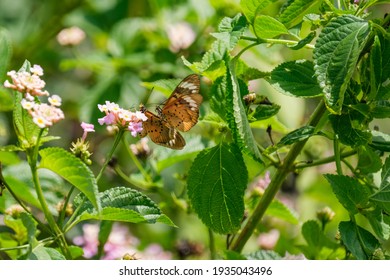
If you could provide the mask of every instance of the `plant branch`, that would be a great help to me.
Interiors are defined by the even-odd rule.
[[[270,184],[265,191],[250,217],[248,219],[242,230],[234,241],[231,248],[235,251],[241,252],[246,243],[247,242],[262,218],[266,210],[274,198],[281,186],[289,172],[293,169],[294,162],[306,143],[307,139],[302,141],[301,141],[294,144],[279,168],[277,170]],[[313,126],[317,126],[326,110],[326,108],[323,100],[321,100],[308,123],[308,125]]]

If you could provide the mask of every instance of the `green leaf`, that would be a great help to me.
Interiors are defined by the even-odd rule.
[[[218,27],[219,31],[218,33],[211,33],[211,35],[225,43],[229,50],[232,50],[237,44],[240,38],[246,29],[247,25],[247,22],[245,17],[240,14],[238,14],[233,18],[225,17],[221,22]]]
[[[14,218],[8,215],[4,215],[4,224],[14,232],[12,236],[14,240],[17,240],[19,244],[23,244],[28,241],[28,233],[27,229],[24,225],[22,220],[19,218]]]
[[[285,205],[281,202],[277,200],[273,200],[269,206],[266,211],[266,214],[286,221],[292,224],[298,224],[298,217],[297,213],[290,209]]]
[[[13,92],[15,93],[14,107],[13,114],[13,120],[16,134],[17,134],[21,149],[29,148],[35,146],[41,129],[34,123],[32,118],[28,112],[21,106],[21,102],[23,97],[21,93],[17,92]]]
[[[151,90],[156,90],[161,92],[166,96],[168,97],[179,83],[180,83],[181,79],[162,79],[151,82],[143,82],[142,85],[143,86]]]
[[[369,232],[351,221],[346,222],[340,222],[339,226],[340,236],[341,234],[341,239],[348,250],[358,259],[362,260],[371,259],[374,252],[380,245],[377,239]]]
[[[258,38],[267,39],[273,38],[284,34],[288,34],[289,33],[286,27],[280,22],[276,19],[270,16],[264,15],[260,15],[255,17],[254,24],[254,31],[256,35]]]
[[[312,41],[316,36],[316,32],[315,31],[311,31],[306,37],[302,39],[297,43],[293,45],[288,45],[289,48],[294,50],[298,50],[304,47]]]
[[[224,120],[226,120],[226,114],[227,116],[226,107],[226,100],[225,96],[226,88],[226,76],[222,76],[222,77],[217,78],[213,84],[212,85],[209,92],[210,106],[212,110],[216,113]]]
[[[383,118],[390,118],[390,101],[388,100],[381,100],[379,101],[374,101],[372,104],[373,108],[371,112],[373,117],[382,119]]]
[[[245,255],[248,260],[281,260],[282,258],[277,252],[268,250],[260,250],[249,254]]]
[[[315,11],[317,7],[321,4],[321,1],[305,0],[297,0],[293,1],[288,1],[286,6],[283,9],[281,13],[279,18],[282,23],[289,27],[289,26],[293,26],[297,23],[301,21],[303,17]]]
[[[80,207],[77,218],[75,219],[76,223],[89,219],[111,221],[117,221],[135,223],[152,223],[161,222],[172,226],[173,224],[168,218],[163,215],[155,203],[146,196],[135,190],[123,187],[116,187],[107,190],[99,194],[99,199],[102,209],[101,213],[99,213],[90,201],[85,201],[85,196],[81,194],[74,198],[74,202],[75,208]]]
[[[243,198],[248,179],[248,173],[240,151],[235,144],[221,144],[217,146],[204,150],[197,156],[192,165],[188,177],[188,194],[193,208],[205,225],[215,232],[224,234],[236,232],[239,228],[244,214],[244,203]]]
[[[374,173],[378,171],[382,168],[382,162],[380,156],[374,150],[367,146],[362,146],[358,148],[358,162],[357,169],[363,174],[367,174]]]
[[[356,111],[352,111],[348,114],[336,115],[330,115],[329,118],[332,125],[333,129],[338,136],[341,143],[352,147],[356,147],[367,144],[371,141],[372,136],[370,132],[366,127],[366,117],[358,112]]]
[[[65,257],[59,252],[55,249],[53,248],[45,247],[42,245],[38,245],[40,246],[35,247],[31,253],[28,257],[29,260],[65,260]]]
[[[325,174],[324,176],[330,184],[334,193],[339,201],[348,212],[353,215],[359,213],[363,209],[367,207],[368,205],[369,194],[365,187],[357,180],[351,177],[340,175]]]
[[[306,241],[309,247],[317,247],[317,248],[321,247],[321,241],[323,234],[321,230],[320,226],[318,222],[314,220],[310,220],[305,222],[302,226],[302,234]]]
[[[231,62],[229,66],[229,70],[226,77],[226,105],[227,118],[229,127],[231,130],[235,141],[241,149],[249,152],[254,158],[260,162],[262,162],[261,155],[258,148],[251,129],[246,115],[246,111],[242,103],[242,96],[249,92],[240,92],[248,89],[244,83],[239,83],[235,75],[235,62]]]
[[[375,73],[376,84],[378,87],[376,97],[377,100],[385,100],[390,98],[390,56],[388,55],[390,52],[390,39],[387,32],[387,37],[380,33],[378,36],[380,43],[380,48],[381,46],[380,53],[375,54],[374,62],[378,61],[379,58],[382,63],[374,63],[373,70],[376,74]],[[379,76],[382,78],[378,81]],[[380,75],[379,74],[380,71]]]
[[[77,246],[69,246],[68,248],[71,255],[72,260],[77,259],[83,255],[84,253],[83,249]]]
[[[344,95],[353,74],[356,68],[360,53],[363,48],[370,33],[370,26],[367,22],[357,17],[350,15],[344,15],[339,17],[332,19],[322,31],[315,45],[314,54],[315,71],[319,83],[323,90],[326,103],[329,110],[335,114],[340,114],[344,99]]]
[[[370,55],[370,87],[369,100],[371,100],[375,98],[382,80],[382,55],[380,49],[381,51],[380,41],[378,36],[375,36],[373,46],[372,44]]]
[[[209,50],[203,55],[201,62],[197,62],[191,63],[187,61],[183,56],[182,59],[184,64],[197,73],[202,73],[202,75],[208,77],[213,81],[220,76],[222,76],[225,71],[225,66],[223,62],[228,50],[226,43],[220,40],[216,40],[211,46]]]
[[[248,115],[248,121],[251,122],[268,119],[276,115],[279,111],[281,107],[280,105],[276,104],[259,104],[253,112]]]
[[[20,217],[22,221],[23,224],[27,230],[27,237],[28,243],[30,243],[31,244],[35,238],[36,233],[37,231],[36,224],[37,224],[31,216],[31,215],[25,212],[20,213]]]
[[[390,214],[390,157],[387,157],[384,164],[382,168],[381,177],[381,184],[379,190],[374,193],[370,198],[370,200],[374,201],[383,209],[388,213],[386,214]]]
[[[283,137],[281,139],[277,144],[278,147],[280,147],[293,144],[297,142],[305,140],[314,135],[315,131],[315,127],[311,126],[304,126],[302,127],[297,129],[289,133]]]
[[[76,157],[71,153],[63,149],[59,148],[47,148],[40,151],[41,159],[40,163],[39,168],[45,168],[50,170],[59,175],[78,189],[86,195],[86,196],[99,211],[101,207],[97,198],[98,189],[95,177],[91,171],[80,159]]]
[[[373,230],[378,237],[383,240],[387,240],[390,236],[390,226],[384,219],[384,214],[380,208],[376,208],[375,210],[371,211],[364,212],[363,214],[368,220]]]
[[[12,44],[10,36],[6,30],[7,29],[1,28],[0,29],[0,77],[4,77],[5,73],[7,72],[7,68],[11,58],[12,54]],[[2,101],[3,103],[3,99],[1,99]]]
[[[299,97],[314,97],[318,96],[322,94],[322,90],[314,77],[314,66],[312,62],[307,60],[298,60],[283,63],[275,68],[271,73],[270,78],[266,80],[277,90],[283,94],[290,96]]]
[[[373,130],[374,131],[371,131],[372,138],[372,142],[368,144],[373,148],[381,151],[390,152],[390,135],[383,133],[382,132]]]
[[[112,230],[113,225],[113,221],[102,221],[100,224],[98,236],[98,249],[97,254],[98,260],[104,253],[104,247],[109,237]]]
[[[253,23],[255,16],[259,13],[270,4],[277,1],[273,0],[241,0],[240,2],[241,8],[243,12],[247,18],[250,23]]]

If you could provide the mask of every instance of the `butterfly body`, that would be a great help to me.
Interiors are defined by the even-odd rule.
[[[167,100],[161,106],[156,108],[157,115],[149,111],[142,105],[140,109],[146,116],[148,118],[143,124],[143,130],[140,134],[141,137],[148,135],[154,143],[173,149],[182,149],[185,145],[185,140],[179,132],[178,130],[185,132],[189,130],[197,123],[199,116],[199,107],[203,99],[199,92],[200,90],[200,81],[198,75],[193,74],[183,79],[175,89]]]

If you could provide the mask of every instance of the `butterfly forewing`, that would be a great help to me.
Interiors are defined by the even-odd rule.
[[[186,77],[175,89],[171,95],[164,104],[161,110],[161,117],[174,127],[182,131],[188,131],[197,123],[199,115],[199,107],[203,99],[202,95],[199,94],[200,88],[200,80],[198,75],[193,74]]]
[[[147,110],[143,107],[141,107],[141,111],[145,114],[148,119],[143,122],[143,131],[139,134],[141,138],[149,135],[150,139],[155,143],[169,148],[176,149],[182,149],[185,145],[185,140],[175,128],[171,126],[163,120],[158,116]]]

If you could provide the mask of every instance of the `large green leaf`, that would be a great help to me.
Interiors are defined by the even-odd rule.
[[[314,66],[312,62],[307,60],[297,60],[283,63],[275,68],[271,73],[270,78],[266,80],[276,89],[283,94],[296,97],[314,97],[318,96],[322,94],[322,90],[314,77]]]
[[[390,157],[387,157],[387,158],[382,168],[381,177],[381,184],[379,190],[373,194],[370,198],[373,202],[374,201],[389,214],[390,214]]]
[[[99,211],[101,207],[98,198],[97,200],[98,189],[95,177],[91,171],[80,159],[76,157],[71,153],[63,149],[59,148],[47,148],[40,151],[41,160],[38,168],[45,168],[50,170],[54,172],[62,177],[67,181],[73,185],[79,190],[86,195],[86,196]]]
[[[248,151],[254,158],[260,162],[262,162],[261,155],[258,148],[248,121],[245,109],[242,102],[242,96],[248,93],[246,92],[242,93],[241,91],[246,90],[247,92],[247,86],[244,84],[239,82],[235,74],[235,60],[229,63],[229,68],[227,73],[226,82],[226,110],[228,123],[233,135],[235,141],[239,146],[243,150]]]
[[[342,222],[339,224],[339,228],[341,239],[348,250],[358,259],[363,260],[367,259],[371,259],[374,252],[379,246],[378,240],[369,232],[351,221],[346,222]]]
[[[342,205],[347,210],[352,214],[356,214],[368,206],[369,193],[366,189],[357,179],[350,177],[341,175],[325,174],[324,176],[330,184],[337,198]]]
[[[248,173],[240,151],[235,144],[221,144],[214,147],[203,150],[196,158],[191,167],[188,178],[188,194],[193,208],[203,222],[213,231],[219,233],[231,233],[235,232],[239,229],[244,213],[244,203],[243,198],[248,179]]]
[[[380,51],[377,51],[373,60],[373,70],[375,73],[375,77],[377,89],[376,100],[385,100],[390,98],[390,85],[389,81],[390,71],[390,56],[388,55],[390,52],[390,39],[387,32],[386,36],[380,33],[378,36],[380,44]]]
[[[123,187],[116,187],[107,190],[99,194],[99,201],[103,210],[99,213],[90,201],[85,200],[85,196],[81,194],[74,198],[74,202],[75,208],[80,207],[77,214],[76,223],[86,220],[92,219],[96,220],[117,221],[135,223],[154,223],[158,222],[167,224],[172,226],[174,225],[170,219],[164,215],[154,202],[146,196],[135,190]]]
[[[356,147],[367,144],[371,141],[372,136],[370,132],[366,126],[366,117],[362,114],[356,111],[352,111],[348,114],[334,115],[330,115],[329,118],[332,125],[333,129],[338,136],[341,143],[348,145],[352,147]]]
[[[333,113],[340,115],[344,99],[344,95],[357,64],[359,56],[370,33],[370,27],[367,21],[351,15],[344,15],[339,17],[332,19],[326,27],[322,31],[315,45],[314,54],[315,71],[319,84],[323,89],[325,100],[329,110]]]

